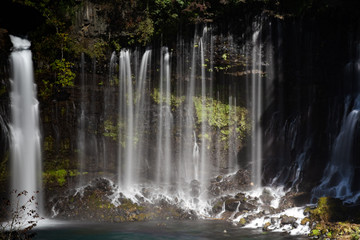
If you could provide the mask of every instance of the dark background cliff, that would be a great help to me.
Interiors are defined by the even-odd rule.
[[[217,35],[230,33],[239,44],[246,41],[252,34],[251,24],[262,16],[267,16],[267,21],[272,23],[270,30],[276,59],[275,69],[276,73],[273,92],[275,97],[266,110],[263,119],[264,128],[269,130],[264,141],[269,145],[265,148],[264,183],[269,181],[279,174],[278,182],[292,185],[296,168],[296,158],[304,151],[304,146],[310,144],[305,170],[302,175],[301,189],[308,191],[319,182],[324,168],[330,157],[330,148],[339,130],[340,124],[338,120],[343,114],[344,97],[358,92],[356,75],[345,76],[344,69],[348,62],[356,61],[359,38],[359,1],[238,1],[234,0],[212,1],[103,1],[99,0],[85,1],[32,1],[28,2],[7,0],[0,3],[0,26],[1,30],[0,49],[0,100],[0,115],[5,124],[2,124],[0,156],[2,163],[2,180],[4,186],[7,179],[8,155],[9,91],[10,87],[9,78],[8,57],[11,46],[7,34],[27,36],[32,43],[39,99],[41,104],[41,119],[44,136],[45,170],[60,164],[66,169],[76,169],[76,140],[77,116],[80,103],[79,85],[81,53],[85,53],[87,79],[95,79],[99,83],[108,80],[108,63],[112,51],[125,47],[130,48],[150,46],[156,48],[164,44],[173,48],[179,35],[190,40],[197,25],[212,24]],[[56,64],[57,59],[70,64],[66,69],[75,74],[74,78],[68,76],[60,80],[57,77],[61,71]],[[99,114],[101,102],[95,101],[94,115]],[[218,80],[216,87],[220,89],[227,81]],[[102,100],[101,92],[95,90],[96,98]],[[222,76],[227,76],[228,72],[221,72]],[[97,69],[92,68],[94,61]],[[91,98],[90,92],[87,99]]]

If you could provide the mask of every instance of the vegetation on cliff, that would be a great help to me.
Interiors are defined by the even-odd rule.
[[[310,236],[316,238],[344,239],[360,239],[360,227],[359,223],[360,217],[360,210],[359,206],[348,206],[339,199],[332,198],[328,197],[323,197],[318,199],[317,206],[314,208],[307,207],[304,212],[308,214],[308,218],[303,219],[302,224],[308,224],[311,228]]]
[[[36,65],[36,72],[40,95],[45,99],[50,98],[55,98],[62,89],[74,84],[76,70],[80,55],[83,51],[89,58],[95,59],[104,67],[112,50],[126,47],[143,46],[159,42],[172,46],[179,32],[184,36],[192,36],[194,24],[214,22],[219,26],[219,31],[228,31],[244,33],[255,16],[259,16],[264,11],[278,18],[293,16],[315,16],[322,15],[337,16],[336,10],[341,9],[340,15],[354,11],[354,6],[358,4],[354,1],[345,2],[338,0],[329,1],[301,0],[292,1],[278,0],[151,0],[146,1],[136,0],[131,1],[119,0],[88,0],[84,1],[66,0],[53,1],[47,0],[12,0],[13,3],[20,4],[36,10],[42,17],[43,23],[28,33],[33,44],[32,48]]]

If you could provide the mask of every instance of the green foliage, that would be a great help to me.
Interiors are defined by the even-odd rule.
[[[71,23],[72,10],[75,5],[75,0],[60,0],[56,1],[46,0],[12,0],[12,1],[32,8],[38,11],[43,16],[45,20],[43,24],[39,26],[37,31],[31,33],[31,38],[36,40],[32,42],[34,57],[35,61],[42,63],[37,67],[36,74],[36,79],[41,79],[42,82],[39,85],[39,92],[42,97],[47,98],[60,88],[66,86],[73,86],[73,80],[76,76],[71,70],[74,64],[70,61],[65,61],[65,54],[69,58],[73,51],[72,46],[73,40],[69,34],[69,27]],[[55,80],[51,77],[54,72],[56,75]]]
[[[57,170],[51,170],[43,173],[43,179],[45,183],[56,183],[60,186],[62,186],[64,185],[66,181],[65,177],[67,176],[67,171],[64,169],[61,169]]]
[[[118,139],[118,137],[119,127],[124,125],[124,124],[119,122],[118,124],[114,124],[111,120],[106,120],[104,123],[104,131],[103,135],[107,137],[110,137],[112,140],[117,141]]]
[[[164,33],[176,33],[176,26],[180,19],[182,11],[186,6],[186,1],[180,0],[172,1],[174,0],[151,0],[149,6],[149,10],[150,16],[153,21],[156,35],[160,36]]]
[[[94,44],[93,51],[93,57],[96,57],[98,59],[105,59],[106,57],[105,52],[106,54],[106,49],[108,46],[108,45],[104,40],[100,39]]]
[[[51,151],[53,150],[54,140],[52,136],[46,136],[44,140],[43,147],[45,151]]]
[[[128,139],[127,130],[125,121],[118,121],[116,125],[112,120],[106,120],[104,123],[104,131],[103,135],[110,138],[115,141],[119,141],[120,145],[124,148]],[[139,134],[140,133],[136,132],[135,133],[132,140],[134,145],[138,144],[139,138]]]
[[[91,41],[82,42],[78,42],[73,39],[70,42],[69,52],[73,52],[75,56],[79,56],[83,53],[92,58],[95,58],[99,60],[106,60],[106,53],[109,46],[108,42],[100,38],[97,38]]]
[[[310,236],[320,236],[321,234],[320,230],[316,229],[313,229],[310,234]]]
[[[68,170],[68,176],[73,177],[80,175],[81,175],[80,171],[79,173],[78,170]],[[83,174],[86,174],[84,171]]]
[[[116,50],[118,53],[121,49],[121,46],[118,41],[114,40],[112,40],[111,45],[112,43],[112,48]]]
[[[185,96],[176,96],[173,94],[170,95],[170,100],[165,96],[160,93],[158,88],[154,88],[151,94],[151,96],[155,103],[159,104],[162,103],[170,102],[170,107],[171,105],[172,110],[174,110],[180,106],[185,100]]]
[[[68,176],[69,177],[74,177],[87,174],[87,172],[83,172],[81,173],[77,170],[71,170],[60,169],[56,170],[50,170],[43,173],[43,180],[45,184],[53,184],[57,185],[61,187],[65,185]]]
[[[138,42],[143,44],[144,46],[148,43],[149,43],[154,33],[154,23],[152,19],[148,17],[146,17],[146,18],[138,23],[138,26],[136,30],[135,31],[136,37],[137,35]]]
[[[359,240],[360,238],[360,237],[359,233],[352,233],[351,236],[351,240]]]
[[[55,73],[56,75],[56,79],[55,84],[56,84],[63,87],[72,86],[74,86],[74,82],[73,81],[76,76],[76,75],[71,69],[74,65],[73,63],[66,61],[64,58],[60,60],[58,59],[57,59],[50,65],[52,69]]]
[[[235,128],[232,130],[236,130],[237,133],[246,133],[250,131],[250,121],[246,118],[248,118],[248,113],[246,109],[238,106],[236,107],[225,104],[220,101],[209,98],[194,97],[194,101],[198,122],[199,123],[205,121],[210,126],[220,129],[222,134],[229,135],[230,127]]]
[[[221,141],[225,143],[224,147],[227,148],[228,147],[227,143],[231,137],[236,138],[242,141],[249,135],[251,128],[250,121],[248,118],[248,113],[247,109],[239,106],[236,107],[225,104],[220,101],[210,98],[194,97],[193,99],[195,106],[197,121],[198,124],[204,123],[210,127],[215,128],[215,130],[219,130],[220,135],[218,136]],[[210,139],[210,136],[202,136],[206,139]]]

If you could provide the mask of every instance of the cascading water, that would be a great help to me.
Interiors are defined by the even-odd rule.
[[[147,69],[150,64],[151,54],[150,50],[145,51],[138,67],[133,61],[137,61],[136,57],[132,58],[129,50],[120,51],[119,72],[119,133],[118,172],[120,191],[130,194],[137,192],[138,187],[149,186],[151,181],[155,194],[167,194],[169,198],[174,194],[187,201],[193,202],[193,198],[198,198],[206,204],[207,197],[205,193],[209,182],[209,178],[220,172],[219,168],[212,172],[212,164],[209,158],[211,140],[208,133],[209,129],[208,122],[211,117],[212,108],[207,106],[212,105],[211,85],[212,81],[212,74],[207,65],[212,59],[212,39],[211,32],[206,27],[201,36],[195,35],[195,41],[189,49],[183,45],[182,50],[186,57],[191,52],[189,61],[178,61],[183,64],[178,70],[183,71],[177,76],[179,79],[174,86],[171,77],[171,54],[166,47],[161,48],[159,66],[155,76],[159,81],[152,91],[148,86],[150,76]],[[157,103],[156,108],[149,108],[149,96]],[[156,141],[153,141],[150,132],[156,136]],[[147,129],[155,124],[156,129]],[[174,97],[173,92],[177,92],[178,96]],[[201,75],[198,82],[196,75]],[[225,118],[235,117],[230,115]],[[198,104],[196,110],[194,104]],[[232,111],[235,115],[237,111]]]
[[[150,68],[152,56],[151,50],[144,51],[140,62],[140,51],[121,50],[118,58],[116,53],[111,54],[109,79],[103,86],[99,85],[97,90],[103,88],[104,93],[103,118],[104,133],[101,137],[104,161],[101,168],[112,177],[111,168],[117,168],[118,187],[114,194],[121,193],[135,202],[143,193],[143,189],[151,189],[151,196],[144,196],[147,200],[163,198],[207,215],[210,206],[208,186],[212,184],[211,179],[220,174],[232,173],[238,169],[238,152],[249,129],[248,112],[239,99],[235,88],[217,90],[217,95],[213,97],[214,71],[222,70],[214,64],[214,39],[211,28],[206,27],[201,31],[196,31],[192,44],[179,39],[178,49],[170,50],[163,46],[154,58],[156,67]],[[258,73],[256,69],[262,67],[257,54],[253,72]],[[231,37],[226,37],[230,47],[235,46]],[[120,204],[119,195],[114,195],[114,203]],[[91,166],[85,166],[84,170],[93,171]],[[227,62],[227,53],[224,53],[222,59]],[[232,91],[232,98],[227,97],[228,91]],[[87,89],[86,96],[91,93],[91,89]],[[115,80],[117,64],[119,71]],[[171,71],[176,62],[176,71]],[[90,133],[85,125],[86,134]],[[113,153],[116,144],[117,153]],[[174,53],[178,58],[172,59]],[[117,158],[114,164],[112,158]],[[91,119],[87,115],[84,119]],[[85,115],[90,111],[84,111]]]
[[[84,180],[83,178],[85,170],[86,145],[85,136],[85,125],[86,121],[85,108],[85,90],[86,92],[85,85],[85,60],[84,53],[82,53],[81,56],[81,80],[80,84],[81,88],[81,95],[80,112],[80,116],[78,120],[78,131],[77,140],[79,152],[78,151],[79,166],[79,170],[81,174],[79,184],[80,186],[84,184]]]
[[[341,121],[340,123],[341,127],[331,147],[330,159],[323,173],[323,176],[319,185],[312,190],[312,201],[323,196],[328,196],[342,199],[346,202],[351,204],[359,202],[360,192],[359,186],[356,180],[358,177],[358,148],[357,143],[359,139],[360,113],[360,66],[360,45],[356,45],[355,58],[356,59],[349,61],[345,67],[345,77],[346,81],[350,82],[353,93],[353,95],[347,95],[344,100],[343,116],[339,115],[338,117]]]
[[[119,80],[120,101],[119,102],[120,109],[119,114],[120,123],[119,136],[119,179],[120,184],[124,189],[128,189],[134,182],[134,179],[136,179],[134,168],[137,164],[133,161],[137,161],[133,158],[134,146],[134,127],[133,90],[131,69],[130,62],[130,52],[127,50],[122,50],[120,53]],[[124,150],[122,152],[122,146],[124,146]]]
[[[186,89],[183,126],[181,126],[181,147],[180,151],[182,159],[178,159],[179,162],[183,162],[181,170],[185,179],[189,179],[191,180],[196,178],[196,168],[199,154],[198,153],[199,149],[196,140],[196,136],[194,128],[195,123],[194,114],[194,106],[193,97],[195,93],[195,83],[196,61],[196,46],[193,41],[191,51],[191,66],[186,65],[185,69],[190,69],[187,82]],[[182,79],[184,83],[185,79]]]
[[[117,59],[116,52],[114,51],[111,56],[109,66],[109,76],[108,80],[104,84],[104,90],[103,116],[106,124],[112,123],[111,118],[112,117],[110,117],[114,107],[116,101],[113,92],[113,87],[118,80],[118,74],[116,71],[116,66],[118,58]],[[103,134],[101,138],[103,158],[103,162],[102,167],[103,171],[107,170],[109,166],[109,159],[113,158],[113,155],[111,153],[111,149],[108,144],[106,140],[109,129],[105,129],[106,134]]]
[[[172,182],[171,180],[171,176],[173,172],[172,159],[172,151],[171,134],[173,126],[173,117],[171,111],[171,99],[170,76],[170,54],[167,48],[165,47],[161,49],[160,70],[160,76],[159,97],[160,99],[158,115],[159,114],[158,124],[157,145],[157,171],[156,182],[158,186],[163,184],[168,185]]]
[[[313,189],[313,197],[318,198],[322,196],[328,196],[340,198],[350,203],[356,202],[360,196],[360,192],[355,193],[352,188],[353,188],[354,175],[355,171],[354,164],[354,148],[357,148],[354,144],[356,139],[357,130],[359,126],[360,114],[360,95],[355,100],[352,110],[347,115],[347,107],[345,109],[344,119],[339,133],[334,143],[332,151],[331,160],[324,171],[320,185]],[[350,99],[349,96],[346,105],[348,105]]]
[[[31,44],[28,40],[22,39],[11,35],[11,40],[13,44],[13,50],[10,57],[12,70],[11,81],[11,122],[10,126],[11,136],[11,180],[11,188],[17,191],[14,197],[14,206],[16,206],[17,200],[20,200],[19,207],[25,204],[25,199],[16,199],[17,193],[26,190],[30,196],[37,196],[37,202],[42,203],[42,199],[41,194],[36,192],[41,190],[41,179],[42,175],[41,170],[42,166],[41,159],[41,136],[39,128],[39,117],[38,102],[36,98],[36,86],[34,83],[34,78],[32,58],[32,54],[29,49]],[[41,210],[41,204],[38,208],[33,200],[28,206],[28,210]]]
[[[251,73],[252,71],[251,80],[251,109],[252,123],[251,146],[251,151],[252,173],[252,181],[255,187],[261,187],[262,183],[262,145],[263,147],[262,138],[262,134],[261,119],[263,108],[263,98],[262,100],[263,92],[262,87],[263,83],[262,78],[262,52],[261,33],[261,29],[257,29],[254,33],[252,37],[252,49],[251,56],[252,62],[251,67],[252,65]]]
[[[201,105],[202,103],[201,112],[201,142],[200,157],[200,161],[198,164],[198,170],[199,174],[198,179],[201,185],[201,193],[206,189],[207,181],[209,177],[210,168],[210,164],[207,164],[208,154],[207,148],[208,144],[206,137],[207,133],[206,124],[206,118],[211,118],[210,113],[206,114],[206,110],[205,108],[207,100],[207,96],[211,99],[211,96],[208,96],[206,91],[210,88],[207,85],[207,78],[205,64],[205,50],[206,46],[205,44],[205,40],[208,34],[208,29],[206,26],[203,30],[203,34],[199,41],[200,52],[201,82]],[[202,197],[206,199],[206,196],[202,196]]]
[[[146,143],[146,136],[144,136],[144,132],[146,132],[146,123],[148,120],[147,112],[148,105],[148,101],[146,92],[149,79],[148,74],[148,67],[151,61],[151,50],[147,50],[143,55],[139,70],[135,65],[136,80],[134,85],[131,64],[131,58],[129,50],[123,50],[120,52],[119,81],[119,149],[118,155],[119,157],[118,166],[119,184],[124,191],[130,191],[134,186],[134,184],[140,183],[142,167],[148,165],[147,161],[148,161],[145,147]]]
[[[151,50],[146,50],[142,58],[139,70],[139,72],[135,87],[136,90],[135,95],[135,120],[134,125],[135,129],[135,133],[134,133],[136,140],[134,151],[134,158],[137,159],[137,163],[135,176],[137,176],[136,183],[139,183],[140,179],[140,170],[139,166],[148,166],[148,160],[147,151],[148,147],[145,134],[148,128],[147,122],[149,118],[148,113],[148,109],[149,97],[146,93],[149,83],[150,77],[148,73],[148,67],[151,63]]]

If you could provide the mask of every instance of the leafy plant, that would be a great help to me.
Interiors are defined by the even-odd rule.
[[[185,96],[178,96],[180,97],[173,95],[175,94],[171,94],[170,97],[170,103],[172,110],[174,110],[180,106],[185,100]],[[167,97],[159,92],[159,89],[155,88],[154,88],[151,94],[152,97],[155,103],[159,104],[165,102],[167,102]]]
[[[51,183],[56,182],[59,186],[63,186],[65,184],[66,180],[66,176],[68,175],[66,170],[64,169],[60,169],[58,170],[54,170],[48,171],[43,174],[45,184],[46,183]]]
[[[220,130],[221,135],[220,138],[223,141],[227,141],[232,134],[236,134],[237,138],[243,140],[249,133],[251,128],[247,110],[245,108],[238,106],[230,106],[229,104],[225,104],[217,100],[211,98],[193,97],[194,101],[198,124],[205,123],[210,126]]]
[[[114,123],[110,120],[106,120],[104,123],[104,131],[103,135],[107,137],[110,137],[112,140],[117,141],[118,137],[119,128],[120,126],[124,126],[124,124],[120,122],[117,124],[112,124]]]
[[[35,234],[30,232],[37,224],[38,221],[42,219],[37,212],[36,207],[38,206],[35,195],[39,192],[38,191],[33,193],[35,194],[29,197],[27,191],[18,192],[15,190],[10,193],[15,196],[15,203],[8,200],[3,200],[3,204],[1,204],[2,212],[10,211],[9,214],[10,219],[8,221],[0,223],[0,239],[4,240],[21,239],[27,240],[33,238]]]
[[[136,28],[135,33],[138,39],[138,42],[143,44],[144,46],[148,43],[149,43],[154,33],[154,23],[152,19],[147,16],[146,17],[142,22],[141,20],[138,24],[137,30]],[[147,13],[146,15],[148,15]]]
[[[73,63],[67,61],[63,58],[61,59],[56,59],[51,65],[52,70],[54,71],[56,75],[56,79],[55,84],[56,84],[63,87],[70,86],[74,86],[74,84],[73,80],[75,79],[76,75],[71,69],[74,65]]]

